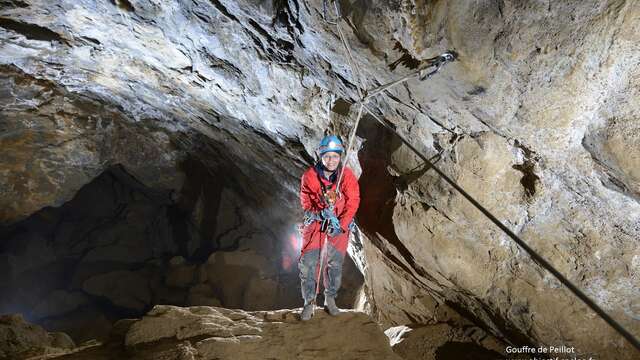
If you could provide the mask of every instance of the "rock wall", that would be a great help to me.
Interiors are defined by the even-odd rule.
[[[640,56],[632,41],[637,37],[639,9],[635,1],[547,4],[522,4],[495,2],[437,2],[415,7],[416,15],[406,16],[408,24],[424,15],[430,20],[427,31],[441,36],[423,38],[408,25],[397,30],[414,37],[403,44],[420,59],[420,43],[434,49],[453,48],[460,53],[460,62],[425,86],[408,86],[392,94],[409,106],[393,113],[390,107],[385,112],[433,161],[479,201],[633,333],[639,334],[637,269],[640,206],[631,163],[636,157],[637,131],[638,102],[631,100],[638,89],[637,66]],[[381,166],[388,166],[386,184],[393,184],[396,194],[390,190],[376,202],[381,205],[394,201],[379,217],[392,218],[394,232],[371,231],[372,242],[384,255],[387,264],[402,258],[406,280],[392,281],[396,288],[416,286],[442,303],[452,303],[512,341],[554,344],[573,344],[584,353],[617,358],[633,358],[634,349],[534,262],[404,146],[398,145],[391,135],[363,134],[371,147],[391,158]],[[405,307],[411,316],[424,316],[424,310],[411,311],[415,296],[408,296],[404,307],[393,301],[393,308]],[[378,290],[382,302],[398,291]],[[396,322],[406,322],[407,314],[395,313]],[[620,145],[628,150],[622,155],[614,155]],[[623,172],[614,158],[628,164]],[[374,170],[380,157],[372,156]],[[370,168],[365,157],[362,168]]]
[[[295,252],[299,250],[299,241],[294,228],[280,234],[278,223],[267,215],[257,216],[235,192],[219,184],[208,174],[203,177],[195,171],[196,165],[192,164],[187,169],[187,180],[180,194],[149,188],[138,181],[121,166],[112,167],[85,186],[68,202],[58,208],[48,207],[11,226],[0,227],[0,236],[3,240],[0,250],[0,313],[19,313],[50,330],[64,331],[80,342],[92,339],[105,340],[114,322],[123,317],[139,316],[156,304],[223,306],[251,310],[299,307],[301,299]],[[349,308],[353,306],[356,291],[362,283],[362,276],[348,260],[345,267],[345,283],[350,288],[341,292],[340,305]],[[195,185],[207,182],[206,190]]]
[[[63,354],[76,347],[72,339],[67,335],[63,333],[49,333],[41,327],[27,323],[21,315],[2,315],[0,318],[0,359],[23,359],[28,358],[52,356],[56,354]]]

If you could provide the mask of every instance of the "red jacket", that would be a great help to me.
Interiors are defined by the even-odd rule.
[[[339,220],[343,230],[348,231],[348,227],[356,213],[359,206],[360,200],[359,186],[357,179],[350,168],[344,166],[343,171],[343,175],[340,186],[340,197],[335,203],[334,211]],[[319,181],[323,182],[328,190],[336,188],[336,184],[331,182],[323,176],[319,179],[315,167],[310,167],[304,174],[301,181],[300,197],[302,206],[305,211],[320,212],[325,206],[322,195],[322,188]]]

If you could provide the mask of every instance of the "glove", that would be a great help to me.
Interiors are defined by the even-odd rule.
[[[328,235],[332,237],[338,236],[339,235],[343,233],[343,231],[338,221],[337,226],[336,225],[332,223],[329,228]]]
[[[321,213],[319,213],[311,211],[305,211],[304,214],[303,222],[304,226],[307,226],[316,221],[322,221],[323,219]]]
[[[321,215],[323,218],[329,222],[329,235],[333,237],[338,235],[342,233],[343,232],[341,228],[340,223],[332,208],[329,207],[322,210]]]

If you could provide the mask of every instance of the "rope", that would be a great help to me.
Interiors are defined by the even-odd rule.
[[[392,87],[411,79],[419,75],[421,75],[421,80],[424,80],[430,77],[439,71],[443,65],[447,62],[455,60],[455,53],[451,52],[447,52],[439,56],[432,58],[426,60],[427,64],[412,72],[398,79],[386,84],[380,86],[367,92],[367,94],[364,98],[365,101],[391,88]],[[422,75],[426,70],[435,66],[436,68],[427,74]]]
[[[323,272],[324,266],[326,261],[328,261],[327,256],[327,247],[328,235],[326,232],[322,238],[321,236],[322,242],[321,250],[319,256],[319,262],[317,266],[316,283],[315,295],[312,303],[314,306],[314,313],[315,311],[315,306],[317,299],[317,297],[320,291],[320,277]]]
[[[548,261],[529,246],[463,189],[457,183],[451,179],[391,126],[368,108],[365,104],[369,99],[398,84],[408,80],[422,73],[429,67],[436,66],[434,70],[422,76],[422,80],[430,77],[439,71],[442,66],[447,62],[455,60],[456,54],[451,52],[432,59],[426,67],[413,72],[400,79],[374,89],[364,97],[361,89],[360,78],[356,68],[353,64],[353,57],[349,46],[340,27],[341,18],[337,2],[334,2],[338,16],[335,24],[340,35],[341,41],[346,50],[352,72],[356,78],[360,106],[355,124],[351,134],[345,158],[350,150],[362,113],[363,107],[377,121],[393,133],[440,176],[499,228],[528,253],[530,257],[554,276],[577,297],[582,301],[640,352],[640,341],[603,310],[591,299],[569,280],[553,267]],[[342,175],[342,171],[337,186],[338,192]],[[326,0],[322,3],[326,6]]]
[[[354,66],[355,62],[349,45],[343,32],[340,26],[340,21],[341,17],[338,17],[336,23],[336,27],[340,36],[341,41],[348,54],[348,59],[350,67],[355,78],[357,92],[360,99],[363,98],[361,77],[358,68]],[[340,12],[338,2],[336,1],[334,2],[336,13],[340,16]]]
[[[331,24],[336,25],[341,42],[348,56],[347,58],[355,80],[360,105],[354,126],[349,137],[348,146],[345,153],[345,162],[348,162],[348,156],[351,151],[364,106],[368,100],[386,90],[390,88],[420,75],[422,80],[427,78],[438,72],[445,63],[455,60],[456,56],[455,52],[447,52],[439,56],[433,58],[427,59],[427,65],[397,80],[373,89],[370,92],[361,90],[364,88],[361,76],[359,72],[358,67],[354,66],[355,62],[351,49],[340,25],[341,15],[338,2],[334,0],[334,5],[337,15],[335,23],[327,21]],[[340,196],[340,186],[343,176],[344,170],[342,170],[339,175],[336,187],[337,194]],[[327,0],[323,0],[323,17],[326,22],[327,14]],[[424,75],[422,75],[428,68],[436,66],[434,70]]]
[[[359,123],[362,116],[364,106],[365,102],[360,102],[360,105],[356,119],[356,121],[352,131],[349,139],[348,146],[345,153],[345,165],[348,160],[348,155],[351,151]],[[343,165],[343,169],[340,172],[336,187],[336,192],[338,197],[341,195],[340,188],[341,181],[343,177],[345,167]]]
[[[427,164],[441,177],[468,200],[472,204],[530,255],[532,258],[553,275],[575,295],[594,311],[614,329],[640,351],[640,342],[622,326],[617,322],[603,310],[592,300],[558,271],[545,259],[529,246],[501,222],[454,181],[445,174],[423,154],[388,124],[369,109],[369,108],[365,108],[378,122],[398,136],[402,142],[406,145]]]

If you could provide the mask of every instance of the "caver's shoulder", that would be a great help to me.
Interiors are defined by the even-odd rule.
[[[316,172],[314,167],[312,166],[305,171],[302,177],[303,180],[310,180],[308,179],[316,178]]]
[[[354,172],[353,171],[350,167],[345,167],[343,171],[344,171],[344,175],[345,179],[348,178],[351,180],[353,180],[357,181],[357,179]]]

